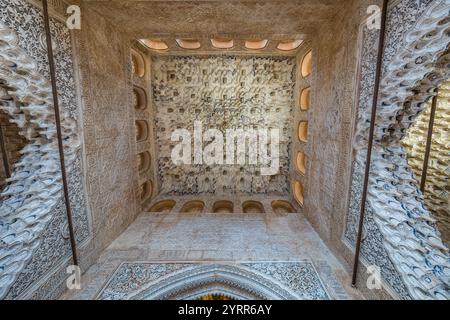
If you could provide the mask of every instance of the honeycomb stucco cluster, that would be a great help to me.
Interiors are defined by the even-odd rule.
[[[158,165],[158,172],[161,183],[161,193],[183,195],[192,194],[249,193],[254,194],[287,194],[289,187],[289,158],[290,154],[294,80],[295,61],[291,58],[251,58],[231,56],[227,57],[155,57],[152,66],[153,101],[156,117],[157,143],[159,152]],[[224,137],[224,150],[227,143],[225,136],[227,129],[280,129],[280,169],[278,174],[271,176],[261,176],[260,171],[261,165],[226,165],[175,165],[171,158],[172,147],[177,143],[171,141],[171,133],[177,129],[187,129],[193,138],[194,121],[201,121],[204,133],[208,128],[220,130]],[[249,152],[258,152],[254,145],[250,145]]]
[[[448,176],[450,172],[449,133],[450,123],[450,81],[446,80],[439,88],[437,99],[437,103],[431,145],[429,164],[425,184],[424,198],[426,207],[430,210],[436,220],[437,225],[445,244],[449,247],[450,239],[450,185]],[[407,151],[408,162],[413,170],[417,181],[421,180],[424,161],[424,157],[431,111],[431,103],[428,103],[426,109],[420,114],[412,127],[408,130],[408,134],[403,140],[403,144]]]
[[[386,44],[381,85],[373,154],[368,192],[367,223],[370,218],[381,233],[383,246],[407,289],[406,295],[399,290],[404,287],[392,286],[399,296],[420,299],[448,299],[448,291],[450,279],[450,269],[448,248],[443,244],[430,213],[423,205],[423,198],[406,158],[406,150],[400,145],[406,131],[424,108],[424,102],[432,95],[432,91],[439,83],[448,78],[449,74],[447,49],[449,41],[447,32],[449,8],[447,1],[421,1],[414,3],[407,1],[398,1],[389,11],[386,37],[391,40]],[[355,137],[356,162],[353,176],[354,182],[362,178],[361,170],[364,166],[367,143],[371,93],[363,97]],[[347,230],[355,230],[352,217],[358,217],[359,205],[351,206]],[[364,237],[363,248],[377,246],[369,240],[375,237]],[[397,27],[401,19],[409,29],[405,34]],[[352,188],[352,204],[358,197],[358,188]],[[381,254],[373,260],[379,266],[384,264]],[[365,235],[369,235],[370,224],[366,224]],[[367,250],[368,255],[378,254],[376,250]],[[392,285],[393,281],[384,274],[385,280]],[[348,238],[355,237],[346,232]]]
[[[62,188],[51,87],[49,81],[36,71],[36,64],[18,44],[18,39],[13,31],[1,23],[0,28],[1,46],[1,71],[0,76],[9,93],[1,97],[1,109],[8,114],[21,130],[20,134],[30,141],[21,151],[22,157],[15,165],[7,186],[0,194],[2,200],[0,207],[2,221],[0,235],[2,246],[0,257],[2,273],[0,280],[0,296],[4,296],[41,243],[41,235],[44,229],[54,216],[54,210],[62,193]],[[64,138],[64,151],[69,172],[76,157],[80,142],[76,131],[77,125],[67,112],[62,114],[62,131]]]
[[[35,234],[39,238],[33,242],[34,250],[22,267],[16,265],[16,280],[11,286],[5,298],[10,299],[33,297],[39,299],[58,296],[65,281],[65,267],[71,258],[67,219],[62,192],[62,184],[60,180],[59,158],[56,140],[52,104],[47,105],[47,108],[35,108],[31,111],[23,112],[21,107],[27,107],[29,101],[20,99],[13,91],[9,93],[18,104],[15,109],[6,103],[11,121],[16,122],[20,119],[18,126],[25,138],[30,134],[35,139],[27,140],[31,143],[22,150],[22,158],[17,163],[18,167],[12,169],[18,173],[25,169],[21,164],[30,162],[29,154],[31,147],[47,142],[47,146],[40,154],[33,149],[33,162],[40,162],[43,166],[32,175],[25,175],[28,181],[34,181],[33,176],[38,184],[42,179],[51,185],[46,191],[30,184],[30,189],[24,189],[16,196],[19,204],[26,195],[34,195],[23,203],[20,210],[26,213],[27,205],[34,202],[43,216],[36,216],[36,229],[40,225],[45,227]],[[55,63],[57,70],[57,83],[61,113],[67,143],[65,149],[67,160],[70,199],[77,243],[80,245],[86,242],[90,234],[90,225],[84,189],[82,151],[79,147],[81,136],[79,125],[81,118],[76,88],[76,76],[71,35],[64,23],[60,22],[58,14],[65,11],[61,0],[48,1],[55,10],[51,15],[50,22],[54,48]],[[39,8],[34,1],[17,0],[12,3],[8,1],[0,1],[0,15],[6,29],[5,34],[13,34],[7,39],[16,42],[6,42],[27,61],[26,70],[18,92],[29,94],[27,90],[31,89],[33,94],[39,94],[37,88],[45,88],[44,92],[51,91],[45,39],[43,17]],[[37,81],[40,87],[33,87],[29,77]],[[55,170],[55,177],[45,173],[45,170]],[[51,97],[45,96],[42,101],[51,101]],[[45,152],[49,153],[52,157],[45,158]],[[10,75],[7,67],[3,71]],[[19,254],[16,258],[23,259]],[[12,56],[12,62],[17,58]],[[49,196],[50,191],[55,196]],[[40,156],[44,156],[40,161]],[[47,215],[43,214],[47,210]]]

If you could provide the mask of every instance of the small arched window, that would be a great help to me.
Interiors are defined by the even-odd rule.
[[[296,166],[298,171],[304,175],[306,172],[306,156],[303,152],[299,151],[297,154],[296,161]]]
[[[234,43],[233,39],[225,38],[213,38],[212,40],[211,38],[211,43],[214,48],[221,49],[229,49],[233,48],[234,44]]]
[[[134,50],[131,50],[132,68],[132,72],[139,77],[143,77],[145,74],[145,63],[143,58],[141,54]]]
[[[303,206],[304,202],[304,190],[303,186],[299,181],[295,181],[293,185],[293,191],[294,197],[298,203],[302,206]]]
[[[263,49],[267,46],[268,42],[268,40],[246,40],[245,43],[245,47],[250,50],[259,50]]]
[[[304,57],[302,61],[301,68],[302,77],[308,77],[312,72],[312,51],[309,51]]]
[[[306,111],[309,109],[310,105],[310,87],[303,89],[300,96],[300,107],[301,111]]]
[[[297,49],[303,42],[303,40],[283,40],[279,42],[277,46],[277,49],[283,51],[289,51]]]
[[[298,126],[298,138],[301,142],[305,142],[305,144],[308,140],[308,122],[306,121],[300,121],[299,125]]]
[[[166,50],[168,49],[168,45],[163,40],[155,39],[141,39],[140,42],[147,47],[154,50]]]
[[[201,45],[199,41],[195,39],[176,39],[177,44],[182,48],[185,49],[193,50],[198,49],[202,46]]]
[[[176,201],[169,199],[167,200],[163,200],[156,203],[147,211],[149,212],[164,213],[168,213],[172,210],[176,203]]]

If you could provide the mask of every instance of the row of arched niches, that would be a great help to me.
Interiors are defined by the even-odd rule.
[[[282,214],[295,213],[296,211],[293,205],[289,201],[283,200],[274,200],[268,203],[264,204],[262,202],[254,200],[248,200],[241,203],[228,200],[219,200],[206,204],[201,200],[187,200],[183,202],[177,207],[177,201],[173,199],[162,199],[164,200],[157,201],[146,211],[153,213],[168,213],[172,212],[189,213],[202,213],[206,212],[211,213],[225,214],[230,213],[245,213],[249,214],[256,213],[262,213],[273,212],[277,214]]]
[[[151,198],[154,191],[153,176],[154,170],[152,162],[151,123],[149,120],[152,117],[149,97],[147,93],[150,89],[151,84],[150,73],[150,60],[147,54],[134,47],[131,51],[132,81],[133,86],[132,97],[135,119],[135,137],[137,154],[136,159],[139,183],[139,189],[138,200],[143,203]]]
[[[292,184],[292,191],[294,198],[301,207],[303,207],[305,199],[305,194],[306,176],[308,156],[308,116],[311,105],[311,76],[313,68],[312,62],[313,58],[311,50],[305,49],[303,54],[299,55],[296,83],[296,96],[297,106],[295,114],[296,127],[297,134],[293,144],[293,153],[294,159],[293,164],[294,166]]]
[[[148,49],[160,52],[165,52],[177,48],[188,50],[198,50],[203,48],[204,49],[211,49],[221,51],[231,50],[237,47],[241,47],[249,52],[265,50],[266,48],[273,47],[268,45],[272,42],[276,42],[275,47],[279,52],[286,52],[296,50],[304,41],[300,39],[294,39],[278,40],[278,41],[266,39],[250,39],[242,40],[230,38],[212,38],[205,42],[204,39],[181,39],[167,40],[152,38],[154,39],[141,39],[138,41]]]

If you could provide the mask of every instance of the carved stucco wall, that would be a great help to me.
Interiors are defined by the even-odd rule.
[[[194,300],[206,293],[216,292],[228,295],[237,300],[263,300],[267,299],[274,300],[326,300],[331,298],[321,280],[313,263],[308,260],[295,262],[267,262],[232,264],[215,264],[205,265],[193,263],[147,263],[125,262],[120,265],[102,290],[97,294],[97,299],[104,300]]]
[[[423,102],[433,95],[433,90],[443,79],[447,79],[449,71],[448,58],[445,54],[449,41],[447,32],[450,6],[449,1],[396,1],[389,8],[387,21],[386,44],[384,51],[383,68],[379,106],[366,214],[362,256],[368,264],[380,265],[383,279],[394,291],[397,296],[404,298],[448,299],[449,269],[448,249],[443,245],[429,212],[423,206],[423,199],[406,159],[406,154],[400,143],[407,129],[423,109]],[[362,44],[360,89],[357,126],[354,140],[355,160],[353,171],[350,204],[345,233],[345,239],[354,245],[355,241],[364,166],[364,158],[368,134],[368,120],[370,112],[376,53],[377,32],[368,30],[363,24],[362,29],[363,40]]]
[[[79,260],[82,270],[86,270],[97,258],[101,251],[134,220],[137,212],[135,199],[139,198],[134,129],[132,98],[131,65],[129,50],[130,44],[116,28],[97,14],[87,10],[82,6],[83,28],[73,32],[73,40],[64,23],[55,19],[51,21],[54,42],[56,46],[55,55],[61,108],[80,124],[70,128],[84,137],[84,142],[69,163],[69,189],[76,230]],[[55,196],[48,201],[57,201],[41,226],[37,241],[33,242],[32,254],[27,257],[26,268],[16,267],[17,281],[13,282],[6,298],[26,298],[45,299],[56,298],[65,289],[66,269],[71,255],[67,231],[67,220],[59,180],[55,180],[55,189],[51,189]],[[36,71],[48,78],[43,22],[39,10],[24,0],[17,0],[12,7],[8,0],[0,2],[0,14],[7,25],[17,29],[18,44],[36,63]],[[81,109],[76,90],[79,80],[81,89]],[[88,217],[87,199],[91,213]],[[70,153],[66,153],[67,159],[71,160]],[[55,171],[60,163],[56,162]],[[78,58],[73,60],[73,54]]]
[[[348,192],[350,184],[352,152],[351,147],[357,90],[359,37],[358,30],[362,20],[367,17],[366,9],[373,1],[358,1],[348,1],[331,21],[318,30],[317,36],[312,39],[313,61],[313,70],[311,82],[311,101],[308,113],[309,124],[308,141],[305,151],[308,156],[305,179],[305,201],[303,211],[309,221],[329,247],[344,264],[350,273],[353,262],[353,251],[341,240],[346,220]],[[383,290],[367,290],[365,283],[366,274],[362,271],[359,276],[362,284],[357,288],[368,297],[377,299],[391,297]]]
[[[83,271],[96,260],[100,252],[132,222],[138,213],[136,199],[139,199],[138,174],[136,159],[136,150],[134,122],[134,110],[132,94],[132,69],[130,53],[131,42],[126,39],[117,26],[108,22],[98,14],[90,10],[82,2],[83,24],[81,30],[75,32],[75,40],[81,77],[84,142],[84,147],[86,158],[86,186],[92,217],[92,242],[79,253]]]
[[[352,103],[354,83],[356,41],[355,36],[355,18],[349,19],[354,9],[348,4],[340,14],[336,16],[332,23],[323,27],[319,32],[319,36],[313,38],[313,64],[311,104],[308,114],[309,121],[308,144],[306,151],[309,157],[307,164],[307,177],[308,183],[305,194],[305,213],[308,219],[324,240],[330,243],[334,242],[341,224],[345,195],[345,178],[348,174],[347,162],[349,157],[348,148],[348,143],[350,139]],[[343,30],[338,33],[334,30]]]
[[[256,58],[233,56],[217,57],[154,57],[152,65],[152,81],[158,151],[158,173],[162,193],[183,195],[190,194],[214,194],[229,193],[274,194],[285,195],[289,190],[289,161],[292,125],[292,111],[294,100],[293,90],[295,79],[295,61],[291,58],[274,57],[268,58]],[[224,144],[228,143],[225,136],[226,129],[280,129],[280,169],[278,174],[271,176],[260,175],[260,165],[226,165],[175,165],[171,159],[171,147],[178,143],[171,141],[171,133],[178,128],[190,131],[193,140],[194,121],[202,121],[203,133],[209,128],[220,130],[224,137]],[[257,152],[256,145],[250,145],[251,152]],[[226,154],[224,145],[224,160]]]
[[[64,279],[65,265],[69,262],[71,254],[68,236],[66,214],[63,201],[51,95],[43,21],[40,10],[25,0],[18,0],[13,3],[9,1],[0,1],[2,47],[1,66],[1,78],[8,87],[9,95],[2,95],[2,109],[21,129],[20,134],[24,135],[30,142],[22,151],[23,155],[13,168],[13,176],[0,196],[1,228],[1,259],[0,296],[9,299],[30,297],[37,298],[58,297]],[[65,154],[67,158],[70,198],[76,232],[76,242],[80,245],[89,237],[89,221],[83,184],[82,155],[79,148],[80,138],[78,123],[80,119],[80,112],[76,92],[73,53],[70,34],[64,24],[52,17],[51,26],[55,49],[55,63],[58,70],[57,83],[61,106],[63,133],[65,137]],[[20,104],[13,103],[10,96]]]
[[[352,168],[352,149],[349,144],[353,135],[353,122],[356,116],[355,104],[359,105],[370,100],[370,93],[373,87],[373,67],[375,63],[377,43],[377,32],[358,33],[358,29],[366,26],[363,20],[367,18],[366,8],[374,2],[368,1],[354,1],[336,15],[331,23],[318,30],[321,36],[315,38],[312,45],[314,53],[311,105],[309,113],[309,138],[307,151],[309,158],[306,177],[309,182],[305,190],[305,202],[304,211],[308,219],[334,252],[345,261],[350,272],[353,261],[353,248],[346,243],[355,240],[357,215],[347,215],[347,205],[351,212],[357,213],[359,209],[358,195],[361,191],[361,177],[351,176],[351,172],[364,169],[360,167]],[[367,276],[362,268],[359,274],[359,289],[369,296],[376,298],[387,298],[391,295],[405,297],[409,296],[398,271],[388,256],[382,244],[384,239],[368,213],[365,234],[368,240],[373,245],[363,247],[363,259],[370,264],[382,265],[384,280],[390,279],[391,283],[382,290],[367,290],[365,283]],[[401,3],[391,16],[401,17],[402,22],[389,20],[391,33],[387,40],[390,48],[402,48],[402,32],[409,30],[427,3],[414,4],[410,2]],[[347,190],[351,187],[353,200],[348,203]],[[388,50],[388,56],[392,56],[392,50]],[[393,5],[398,5],[400,1],[395,1]],[[360,59],[361,66],[356,65]],[[346,236],[342,239],[344,231]],[[395,291],[390,290],[395,286]]]

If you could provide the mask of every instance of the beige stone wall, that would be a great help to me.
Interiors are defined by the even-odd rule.
[[[348,19],[349,7],[343,9],[335,18],[332,24],[324,26],[319,32],[318,36],[312,39],[313,59],[313,73],[311,99],[311,107],[309,113],[309,160],[307,168],[307,175],[309,183],[306,189],[305,212],[309,220],[325,241],[336,244],[340,242],[340,237],[345,214],[346,198],[346,192],[348,188],[348,177],[350,173],[350,149],[352,126],[352,119],[354,102],[357,44],[357,25],[354,18]]]
[[[120,32],[120,28],[111,24],[98,14],[82,6],[83,18],[83,24],[81,30],[75,33],[81,75],[84,141],[84,145],[86,157],[86,179],[88,200],[92,215],[93,241],[79,253],[81,261],[87,265],[97,257],[98,253],[125,229],[134,219],[138,212],[136,201],[138,190],[134,120],[134,108],[132,104],[132,94],[130,44]]]

